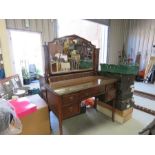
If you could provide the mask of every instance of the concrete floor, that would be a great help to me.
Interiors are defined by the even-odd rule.
[[[134,82],[134,85],[135,89],[134,87],[135,90],[150,94],[155,95],[155,84],[146,83],[140,82]]]
[[[149,109],[151,109],[155,111],[155,101],[153,100],[148,99],[140,96],[134,95],[133,95],[135,102],[136,105],[139,105],[145,107]]]
[[[120,124],[116,122],[112,122],[110,118],[92,108],[88,108],[86,113],[75,116],[71,118],[67,119],[63,121],[63,134],[66,135],[137,135],[139,131],[140,131],[151,122],[154,118],[155,117],[151,115],[140,111],[135,109],[134,108],[132,119],[123,124]],[[50,114],[51,118],[51,127],[52,125],[53,134],[58,134],[58,123],[56,118],[55,118],[53,113]]]

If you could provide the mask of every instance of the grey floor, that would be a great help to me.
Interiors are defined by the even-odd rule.
[[[155,95],[155,84],[146,83],[140,82],[134,82],[134,84],[135,90],[143,92],[150,94]]]
[[[148,99],[140,96],[134,95],[133,95],[135,102],[136,105],[139,105],[145,107],[149,109],[155,110],[155,101],[153,100]]]
[[[63,125],[63,134],[66,135],[137,135],[139,131],[140,131],[154,119],[154,116],[151,115],[140,111],[135,109],[134,109],[132,117],[133,118],[123,124],[120,124],[116,122],[112,122],[110,118],[92,108],[88,108],[86,113],[78,115],[68,119],[64,120]],[[58,123],[56,118],[55,118],[53,113],[50,114],[51,118],[51,125],[53,130],[53,134],[58,134]]]

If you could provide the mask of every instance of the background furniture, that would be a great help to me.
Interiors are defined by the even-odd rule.
[[[31,80],[36,80],[37,78],[37,72],[36,65],[34,64],[30,64],[29,67],[30,80],[33,81]]]
[[[23,128],[21,134],[24,135],[47,135],[51,134],[49,114],[48,107],[46,103],[40,96],[36,94],[36,95],[27,96],[27,97],[20,98],[20,101],[25,100],[23,101],[27,100],[31,103],[35,104],[37,107],[37,111],[27,116],[22,117],[21,120]]]
[[[18,74],[11,76],[6,78],[2,80],[0,80],[0,96],[5,99],[7,100],[12,98],[12,96],[17,95],[15,96],[20,96],[18,97],[24,96],[28,94],[28,91],[29,87],[25,87],[21,85],[23,84],[21,82]]]
[[[145,77],[143,78],[147,79],[150,72],[152,68],[155,63],[155,56],[151,56],[147,64],[145,71]]]

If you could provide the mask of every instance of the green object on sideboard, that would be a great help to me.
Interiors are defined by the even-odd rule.
[[[82,69],[88,69],[93,68],[93,64],[92,60],[80,60],[80,64],[79,68]]]
[[[136,65],[121,65],[107,64],[100,64],[101,66],[101,72],[116,73],[120,74],[133,75],[137,75],[139,67]]]

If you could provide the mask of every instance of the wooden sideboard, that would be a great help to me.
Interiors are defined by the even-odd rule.
[[[54,39],[52,42],[48,42],[48,45],[44,44],[45,66],[45,76],[40,78],[41,93],[43,98],[47,101],[49,109],[53,111],[58,118],[59,122],[59,126],[60,134],[63,134],[62,125],[63,120],[74,116],[80,114],[80,107],[81,101],[91,97],[95,97],[95,106],[98,98],[102,97],[104,93],[106,99],[111,99],[113,107],[112,119],[114,120],[114,112],[116,93],[116,84],[117,80],[115,79],[106,78],[102,76],[98,76],[98,71],[99,49],[89,41],[76,35],[72,35],[63,37]]]
[[[49,84],[45,84],[47,94],[47,100],[49,107],[49,109],[53,111],[56,115],[58,117],[59,123],[59,128],[60,134],[63,134],[62,125],[63,120],[70,117],[80,114],[80,107],[81,101],[82,101],[90,97],[96,97],[102,94],[107,94],[110,90],[110,88],[115,88],[115,83],[118,81],[115,79],[111,79],[105,78],[102,76],[89,76],[87,77],[77,78],[75,79],[65,80],[57,82],[53,82]],[[114,120],[115,98],[115,97],[111,99],[113,102],[112,119],[114,122]],[[96,99],[95,102],[96,104]]]

